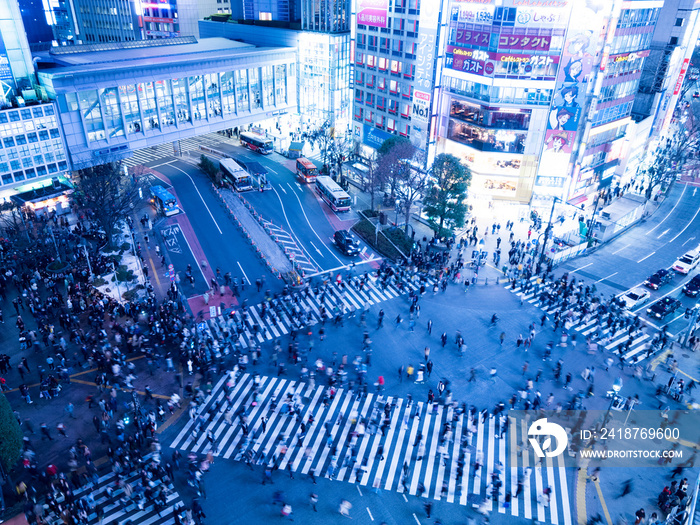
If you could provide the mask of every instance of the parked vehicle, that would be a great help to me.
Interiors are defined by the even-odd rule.
[[[654,290],[658,290],[662,286],[668,283],[672,280],[673,276],[669,270],[665,269],[661,269],[647,279],[644,284],[649,288]]]
[[[650,317],[654,317],[659,319],[663,319],[674,312],[681,307],[681,303],[679,300],[668,297],[666,297],[653,304],[647,309],[647,313]]]

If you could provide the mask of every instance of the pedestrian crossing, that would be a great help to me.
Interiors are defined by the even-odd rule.
[[[134,166],[162,160],[168,158],[172,158],[177,156],[173,143],[169,142],[134,151],[132,156],[123,160],[123,164],[130,168]],[[197,152],[202,145],[207,146],[214,146],[220,144],[225,138],[217,133],[188,138],[179,140],[181,154],[184,155],[189,151],[193,151]]]
[[[250,348],[288,334],[293,330],[299,330],[304,327],[313,327],[321,321],[322,306],[325,310],[325,320],[333,319],[336,313],[348,313],[354,316],[368,307],[386,301],[394,299],[412,290],[418,293],[432,287],[433,280],[429,279],[406,280],[400,285],[394,284],[385,284],[371,276],[366,282],[360,285],[358,279],[348,281],[341,285],[336,282],[329,283],[325,292],[321,291],[317,293],[310,287],[303,291],[295,293],[290,300],[278,300],[275,308],[270,301],[265,304],[265,309],[263,314],[263,303],[246,307],[245,311],[239,310],[207,320],[202,329],[221,344],[234,343]],[[299,323],[300,316],[306,319],[306,323]]]
[[[648,326],[644,328],[645,323],[640,324],[640,329],[630,333],[627,329],[619,328],[614,332],[605,324],[601,325],[593,315],[581,316],[577,314],[563,323],[561,327],[569,333],[573,330],[583,338],[582,344],[586,344],[585,339],[590,338],[597,342],[588,344],[588,352],[595,353],[602,348],[606,351],[617,353],[622,344],[623,351],[622,356],[624,360],[632,364],[640,362],[652,355],[652,346],[653,334],[649,333],[655,328]],[[534,305],[550,316],[564,309],[561,305],[548,306],[540,301],[540,295],[545,289],[538,290],[535,286],[525,292],[522,286],[509,284],[505,287],[524,301]],[[570,344],[571,340],[562,342],[564,346]],[[636,315],[628,312],[624,315],[633,316]]]
[[[86,524],[91,525],[123,524],[128,523],[134,525],[171,525],[175,523],[174,512],[183,517],[185,504],[169,479],[158,479],[154,477],[149,480],[148,487],[142,485],[141,470],[137,469],[124,476],[111,471],[99,478],[95,482],[87,483],[73,492],[74,501],[85,500],[87,510]],[[157,494],[162,490],[165,504],[158,510],[143,494],[147,487],[152,494]],[[52,510],[46,514],[46,524],[57,525],[64,522]],[[133,491],[131,495],[126,495],[124,487],[128,483]],[[144,462],[148,462],[154,456],[150,454],[144,457]],[[63,496],[59,494],[58,503],[63,502]]]
[[[228,374],[221,378],[206,401],[175,437],[171,446],[192,453],[212,453],[219,457],[258,464],[276,465],[280,471],[290,471],[299,475],[320,476],[378,490],[387,490],[476,508],[484,514],[497,513],[556,524],[571,525],[571,503],[564,457],[537,459],[528,443],[529,418],[519,419],[508,413],[493,416],[463,413],[451,405],[419,402],[373,393],[363,395],[341,388],[332,396],[327,387],[280,377],[260,377],[245,373],[233,382]],[[382,430],[384,417],[391,423]],[[246,414],[245,424],[237,415]],[[214,440],[206,438],[210,430]]]

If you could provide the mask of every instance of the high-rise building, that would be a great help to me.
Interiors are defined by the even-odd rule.
[[[0,0],[0,106],[5,107],[14,103],[20,105],[24,103],[23,97],[36,100],[35,90],[36,81],[29,44],[22,20],[20,9],[17,0]]]
[[[53,33],[47,19],[42,0],[20,0],[18,2],[27,39],[31,47],[41,44],[50,45],[53,39]]]
[[[238,4],[242,6],[242,16],[235,17],[247,20],[256,20],[290,22],[297,21],[300,17],[298,5],[299,0],[232,0],[234,4]],[[235,9],[232,14],[237,14]]]
[[[353,133],[363,155],[371,154],[363,148],[377,149],[391,134],[408,137],[415,146],[424,152],[424,159],[427,164],[435,153],[435,140],[437,105],[443,62],[447,0],[420,1],[416,0],[356,0],[353,27],[353,87],[354,92]]]

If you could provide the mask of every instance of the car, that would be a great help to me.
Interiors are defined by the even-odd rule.
[[[666,297],[651,305],[651,307],[647,309],[647,314],[651,317],[662,319],[674,312],[681,307],[681,302],[678,300],[670,297]]]
[[[665,269],[661,269],[651,276],[645,281],[644,285],[654,290],[658,290],[662,285],[669,283],[672,279],[673,275],[669,270]]]
[[[333,240],[336,246],[344,255],[353,256],[358,254],[360,250],[359,246],[360,246],[359,242],[348,230],[339,230],[335,232]]]
[[[630,309],[634,308],[648,301],[650,297],[650,292],[640,287],[637,287],[627,292],[619,297],[625,308]]]
[[[672,269],[678,273],[686,275],[696,267],[700,262],[700,248],[697,248],[686,253],[673,264]]]
[[[700,291],[700,274],[697,274],[684,286],[682,290],[685,295],[689,297],[696,297]]]
[[[695,91],[692,96],[692,98],[700,98],[700,92],[696,91]]]

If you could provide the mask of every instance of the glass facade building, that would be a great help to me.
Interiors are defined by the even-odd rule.
[[[77,168],[131,155],[131,150],[218,130],[236,127],[270,117],[275,112],[285,111],[296,106],[296,60],[294,51],[287,48],[262,48],[222,39],[205,39],[198,43],[125,50],[119,52],[90,54],[79,58],[80,64],[48,69],[39,73],[42,82],[57,102],[73,167]],[[151,54],[157,48],[159,59]],[[116,63],[110,60],[117,57],[121,59]]]
[[[0,111],[0,182],[3,187],[45,176],[62,174],[69,169],[68,161],[55,106],[51,103]]]

